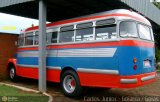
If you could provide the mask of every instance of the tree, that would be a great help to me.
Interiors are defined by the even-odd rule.
[[[156,51],[156,58],[159,63],[160,61],[160,46],[157,45],[160,45],[160,32],[156,32],[158,33],[154,34],[155,38],[154,36],[155,40],[156,47],[155,51],[156,49],[155,53]],[[158,2],[153,2],[153,3],[156,7],[160,9],[160,3]]]
[[[156,7],[160,9],[160,2],[153,2],[153,3]]]

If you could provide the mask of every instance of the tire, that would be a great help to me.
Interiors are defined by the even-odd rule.
[[[64,71],[66,72],[62,73],[61,80],[61,87],[65,96],[72,97],[76,97],[80,95],[81,95],[82,91],[82,85],[81,87],[80,82],[77,74],[75,74],[77,73],[71,70],[67,70],[69,71]]]
[[[17,73],[16,75],[16,70],[14,66],[10,66],[8,73],[9,79],[14,82],[16,82],[18,78]]]

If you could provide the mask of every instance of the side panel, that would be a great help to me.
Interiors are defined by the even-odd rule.
[[[134,46],[120,46],[119,49],[120,53],[119,54],[119,61],[120,75],[124,76],[131,75],[135,75],[147,73],[155,71],[154,61],[155,55],[154,50],[154,46],[153,42],[149,42],[143,41],[139,42],[138,40],[132,40],[132,44],[133,42]],[[149,67],[145,67],[144,62],[145,60],[149,60],[150,65]],[[138,59],[137,60],[137,61],[135,64],[133,61],[134,58]],[[137,65],[137,68],[135,69],[134,70],[134,65]]]
[[[102,42],[77,44],[55,45],[51,45],[48,47],[47,54],[47,79],[48,81],[59,82],[60,80],[60,74],[61,70],[65,67],[70,67],[74,68],[77,72],[82,86],[103,87],[134,87],[150,83],[154,81],[155,81],[156,72],[145,73],[143,75],[142,72],[143,71],[141,67],[139,67],[143,61],[141,61],[141,53],[140,48],[147,47],[145,48],[152,49],[155,45],[150,43],[145,43],[141,41],[135,40],[121,40],[123,41],[107,42]],[[37,49],[33,48],[29,48],[29,49],[26,48],[24,49],[19,50],[17,58],[18,74],[25,77],[38,79],[38,53]],[[139,69],[135,70],[133,68],[133,58],[135,58],[135,56],[138,60],[137,64]]]
[[[140,47],[136,46],[138,47],[134,46],[123,46],[119,47],[120,52],[119,55],[119,63],[120,71],[120,75],[124,76],[125,75],[131,75],[140,74],[141,72],[141,68],[140,63],[141,65],[140,61],[141,63],[140,59],[141,61],[140,51]],[[135,70],[133,67],[135,65],[133,61],[134,57],[135,58],[139,61],[135,64],[139,67]]]
[[[17,58],[17,74],[20,76],[29,78],[38,79],[38,52],[37,47],[29,47],[25,48],[20,48],[18,49]],[[60,68],[56,66],[57,64],[57,60],[56,55],[57,51],[55,48],[52,52],[49,50],[47,50],[47,57],[48,55],[46,62],[47,60],[47,79],[48,81],[59,82],[60,80],[60,76],[61,68]],[[54,57],[49,57],[49,56],[53,56]]]

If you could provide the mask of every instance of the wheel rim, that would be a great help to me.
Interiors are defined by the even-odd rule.
[[[10,78],[13,79],[15,74],[14,68],[11,68],[10,71]]]
[[[63,81],[63,86],[66,92],[67,91],[69,93],[70,93],[74,92],[76,85],[76,83],[74,77],[70,75],[69,75],[65,76],[65,77]]]

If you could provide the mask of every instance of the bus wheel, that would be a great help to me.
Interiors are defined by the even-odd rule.
[[[82,87],[81,87],[79,79],[77,75],[74,71],[69,70],[67,71],[66,71],[62,74],[61,79],[61,86],[65,95],[69,97],[75,97],[80,95],[82,91]]]
[[[8,72],[10,80],[14,82],[17,81],[18,76],[16,74],[16,70],[14,66],[11,66],[9,69],[9,74]]]

